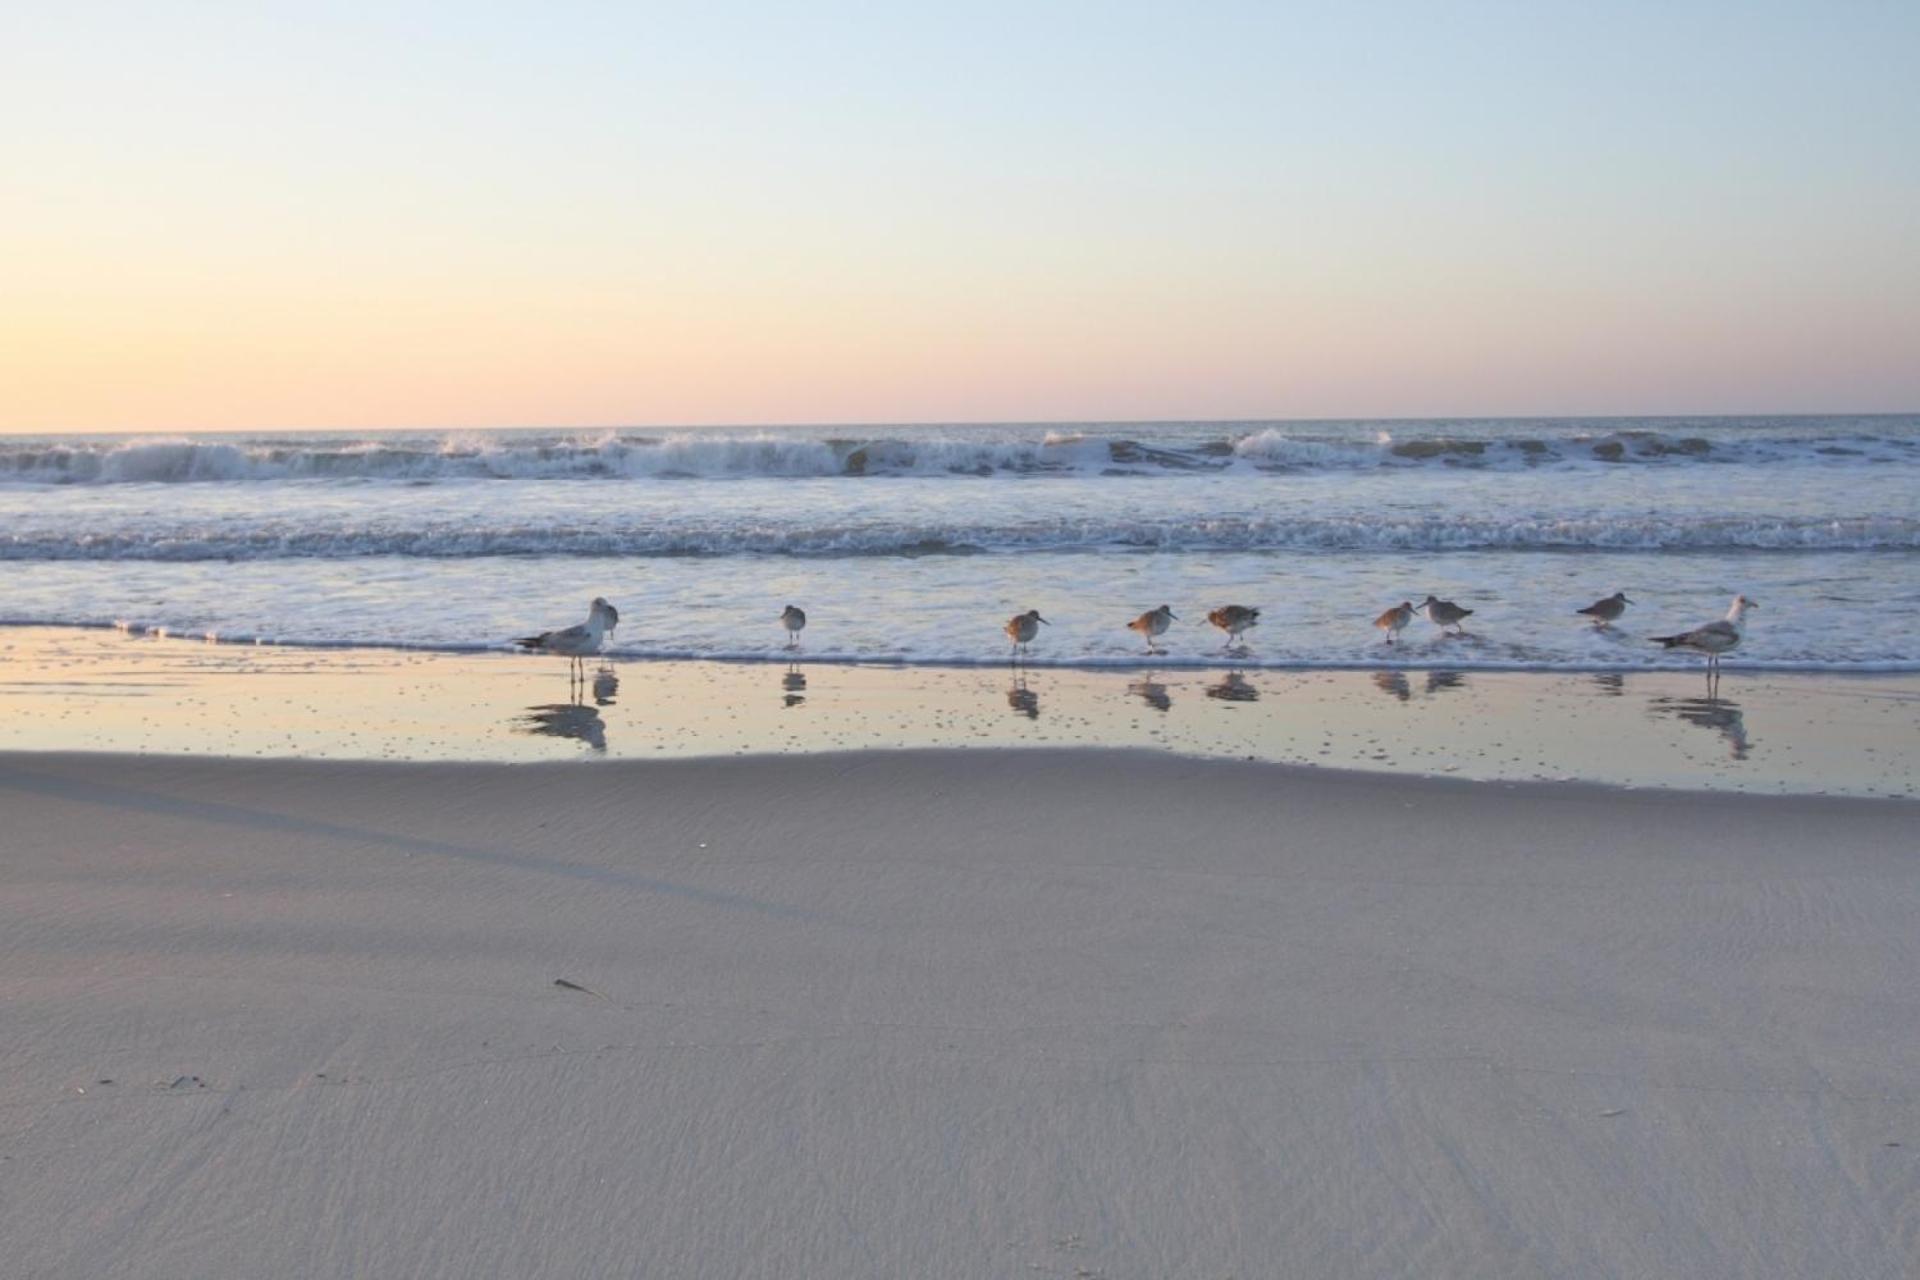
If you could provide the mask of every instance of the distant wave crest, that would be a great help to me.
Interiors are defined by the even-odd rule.
[[[1008,434],[968,431],[843,435],[797,430],[764,431],[608,432],[591,435],[534,434],[223,439],[0,440],[0,483],[68,485],[354,480],[422,483],[459,480],[708,479],[751,477],[844,478],[909,475],[1003,477],[1058,473],[1098,476],[1170,476],[1228,471],[1283,474],[1389,468],[1462,468],[1486,470],[1707,465],[1861,465],[1920,462],[1920,432],[1839,427],[1742,436],[1675,426],[1670,429],[1609,429],[1482,433],[1424,428],[1403,438],[1385,430],[1370,433],[1275,426],[1165,432],[1061,429]]]

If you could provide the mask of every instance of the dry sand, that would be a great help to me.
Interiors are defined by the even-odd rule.
[[[1912,804],[1432,781],[1121,753],[979,750],[567,765],[406,765],[42,755],[0,757],[0,1264],[7,1277],[770,1277],[1913,1276],[1920,1248],[1920,869]]]

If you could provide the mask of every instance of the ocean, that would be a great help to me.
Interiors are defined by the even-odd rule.
[[[1217,665],[1224,638],[1203,623],[1208,607],[1240,602],[1266,611],[1240,664],[1278,668],[1431,666],[1518,670],[1632,670],[1697,666],[1646,638],[1720,617],[1735,592],[1761,603],[1730,669],[1920,671],[1920,416],[1205,423],[198,435],[190,437],[0,437],[0,623],[119,627],[243,643],[486,650],[528,631],[583,620],[590,597],[606,595],[623,613],[609,650],[625,657],[784,659],[783,604],[806,608],[809,659],[937,665],[1006,662],[1005,617],[1036,607],[1054,624],[1033,647],[1035,664],[1147,666],[1127,619],[1164,602],[1180,617],[1151,666]],[[1369,624],[1382,608],[1431,593],[1474,609],[1467,637],[1447,638],[1421,619],[1390,649]],[[1637,602],[1617,628],[1597,633],[1573,610],[1620,589]]]

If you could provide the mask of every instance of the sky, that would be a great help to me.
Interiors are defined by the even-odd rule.
[[[1920,20],[1917,3],[740,5],[0,3],[0,431],[664,425],[1920,410]]]

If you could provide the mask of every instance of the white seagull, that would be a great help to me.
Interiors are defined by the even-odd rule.
[[[604,598],[596,597],[591,603],[587,622],[518,639],[514,643],[527,651],[549,653],[569,657],[570,671],[577,666],[584,675],[584,658],[599,652],[606,634],[617,627],[619,619],[618,611]]]
[[[1721,655],[1733,649],[1742,641],[1743,613],[1760,608],[1758,604],[1743,595],[1736,595],[1724,619],[1711,622],[1691,630],[1666,636],[1650,637],[1653,642],[1662,644],[1666,648],[1684,648],[1707,655],[1709,671],[1717,669]]]

